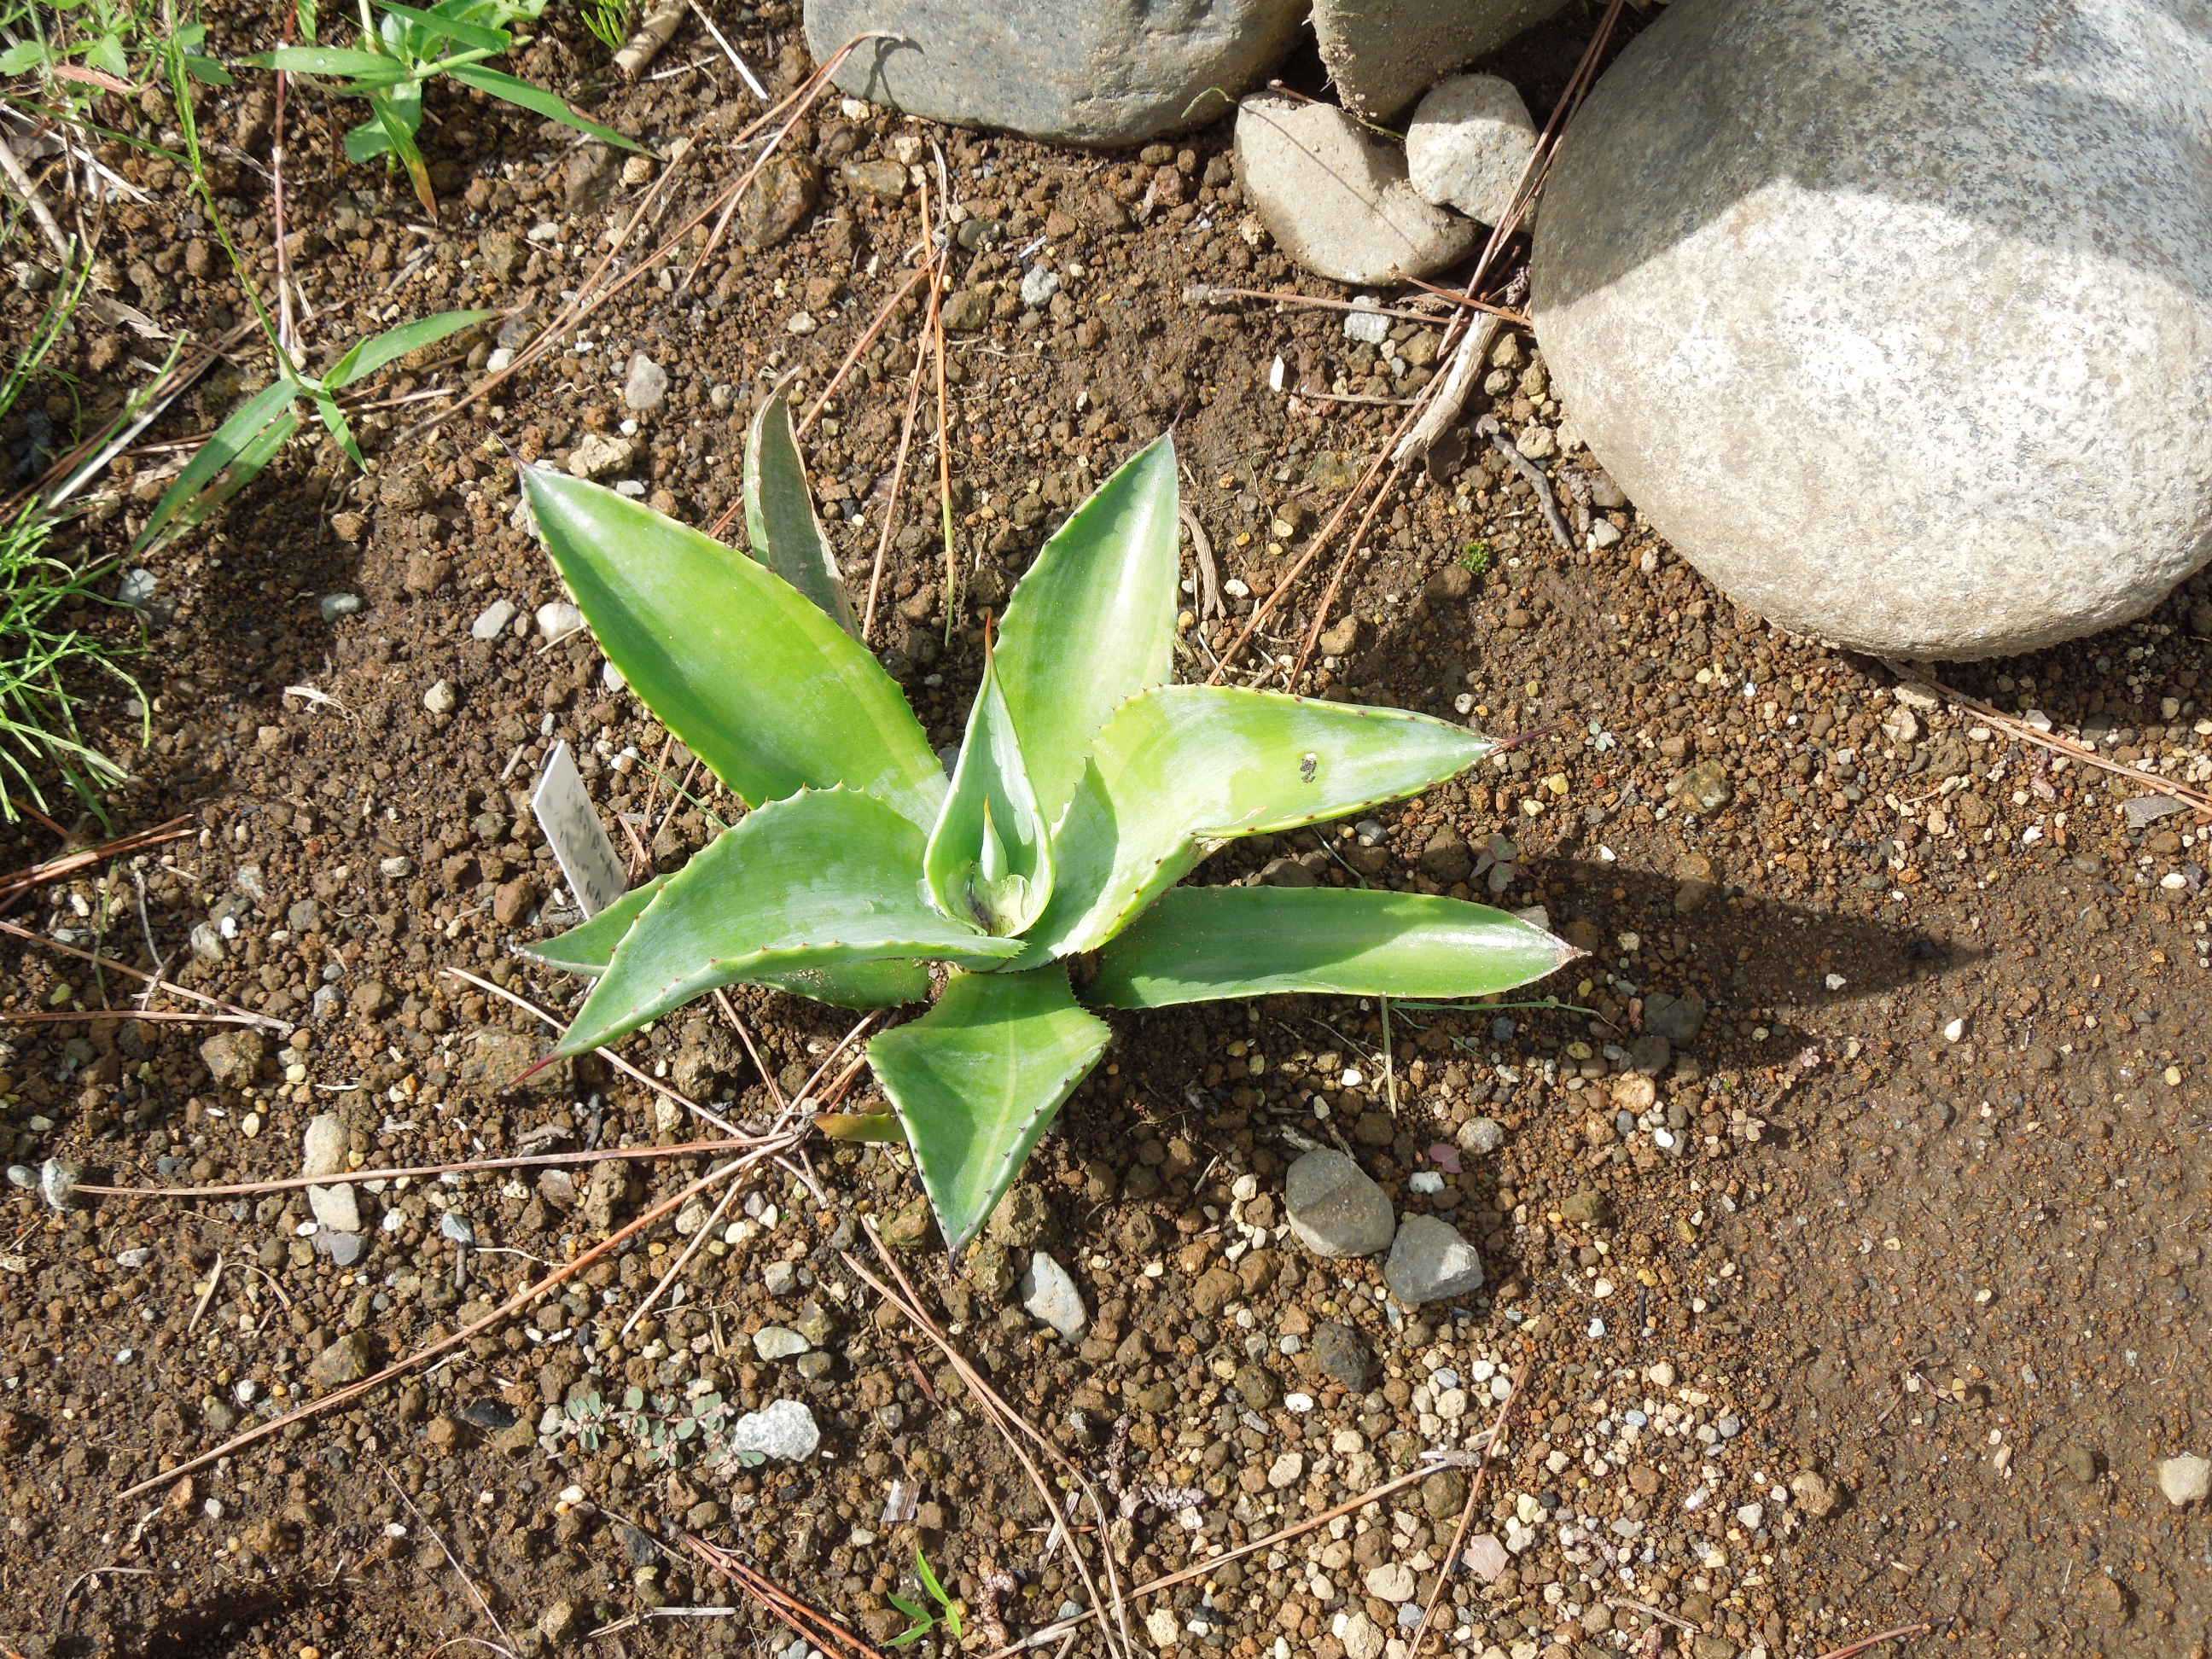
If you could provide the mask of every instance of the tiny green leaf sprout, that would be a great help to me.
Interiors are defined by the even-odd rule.
[[[950,780],[896,685],[865,646],[812,507],[787,406],[778,396],[752,422],[745,464],[750,559],[623,495],[539,467],[522,475],[537,531],[611,662],[674,735],[752,809],[678,872],[647,883],[533,954],[596,981],[558,1048],[571,1057],[601,1047],[717,988],[744,982],[866,1009],[937,999],[927,1014],[875,1036],[866,1056],[902,1126],[945,1240],[957,1252],[973,1238],[1057,1112],[1106,1051],[1111,1031],[1093,1009],[1138,1009],[1279,993],[1454,999],[1496,994],[1545,976],[1578,952],[1513,915],[1449,897],[1361,889],[1177,888],[1206,854],[1232,838],[1288,831],[1412,795],[1461,773],[1495,745],[1462,726],[1407,712],[1170,681],[1179,572],[1177,466],[1167,436],[1128,459],[1050,538],[1008,601]]]
[[[619,148],[645,153],[637,142],[580,113],[556,94],[490,66],[489,60],[507,54],[515,44],[509,25],[538,19],[548,0],[442,0],[427,8],[379,0],[372,15],[369,0],[358,0],[361,28],[355,46],[337,46],[316,43],[313,7],[300,11],[307,44],[278,47],[246,60],[257,67],[328,78],[340,94],[364,99],[371,114],[344,134],[344,152],[356,164],[386,155],[404,171],[424,211],[434,220],[438,207],[417,140],[423,118],[423,88],[441,76]]]

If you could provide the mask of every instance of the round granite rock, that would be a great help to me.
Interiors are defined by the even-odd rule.
[[[1272,69],[1288,49],[1306,13],[1301,0],[1179,0],[1164,6],[1141,0],[1024,0],[1014,5],[973,5],[953,0],[805,0],[804,23],[809,51],[821,62],[856,35],[879,30],[897,39],[863,41],[834,77],[842,91],[922,117],[958,125],[1006,130],[1039,139],[1100,147],[1131,144],[1212,123],[1227,113],[1236,96]]]
[[[1544,199],[1532,270],[1536,322],[1554,381],[1590,448],[1664,536],[1730,597],[1781,625],[1886,656],[1969,659],[2028,650],[2142,616],[2212,552],[2212,4],[2179,0],[1677,0],[1604,76],[1569,133]]]

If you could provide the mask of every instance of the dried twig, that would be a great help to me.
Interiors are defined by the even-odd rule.
[[[251,1182],[193,1186],[145,1187],[79,1182],[72,1190],[79,1195],[172,1199],[257,1195],[308,1187],[332,1186],[403,1179],[434,1179],[451,1174],[469,1174],[520,1168],[556,1167],[611,1160],[648,1160],[781,1145],[784,1137],[737,1137],[666,1145],[511,1156],[453,1163],[339,1171],[313,1176],[298,1176]]]
[[[115,838],[100,845],[48,860],[0,878],[0,899],[63,878],[80,869],[191,836],[195,829],[189,818],[180,816],[155,828]]]
[[[685,1545],[701,1562],[740,1587],[801,1638],[802,1644],[823,1650],[835,1659],[886,1659],[879,1650],[830,1617],[784,1589],[731,1552],[714,1547],[696,1535],[686,1534]]]
[[[1129,1600],[1140,1600],[1209,1575],[1224,1563],[1282,1544],[1427,1479],[1435,1471],[1431,1466],[1406,1473],[1308,1518],[1130,1589]],[[984,1659],[1010,1659],[1011,1656],[1081,1628],[1098,1617],[1094,1607],[1042,1627],[1028,1637],[987,1655]]]
[[[1419,1659],[1424,1639],[1432,1622],[1446,1583],[1459,1563],[1492,1459],[1497,1454],[1525,1388],[1528,1367],[1525,1361],[1515,1372],[1510,1394],[1502,1404],[1483,1447],[1483,1459],[1468,1484],[1468,1491],[1449,1549],[1438,1569],[1425,1605],[1422,1619],[1407,1648],[1411,1659]]]
[[[635,81],[658,56],[675,33],[687,11],[686,0],[664,0],[650,8],[623,47],[614,54],[615,67],[626,79]]]
[[[1929,1633],[1936,1628],[1934,1621],[1924,1621],[1893,1627],[1820,1656],[1818,1659],[1854,1659],[1875,1647],[1893,1641],[1908,1638]]]
[[[1515,441],[1505,434],[1494,415],[1485,415],[1476,424],[1477,430],[1528,485],[1540,507],[1555,541],[1564,550],[1571,550],[1575,544],[1559,507],[1548,477],[1534,462],[1521,452]]]
[[[1885,664],[1901,679],[1947,699],[2019,740],[2138,784],[2143,787],[2186,802],[2202,817],[2212,818],[2212,794],[2161,775],[2145,772],[2100,755],[2094,748],[2057,732],[2043,731],[1928,674],[1923,669],[1899,661],[1888,661]]]
[[[421,1368],[500,1325],[654,1225],[730,1172],[727,1165],[711,1170],[643,1212],[610,1237],[516,1293],[480,1319],[451,1334],[417,1349],[361,1381],[339,1388],[310,1403],[235,1435],[212,1449],[134,1484],[117,1496],[123,1502],[160,1488],[282,1431],[295,1423],[307,1421],[371,1394],[387,1382]],[[737,1164],[750,1163],[769,1155],[769,1148],[759,1147],[742,1154]],[[794,1132],[785,1144],[795,1146],[804,1131]]]
[[[110,958],[64,944],[6,920],[0,920],[1,932],[106,969],[112,969],[137,981],[236,1017],[246,1023],[288,1035],[295,1029],[290,1023],[270,1016],[261,1015],[183,987]]]
[[[385,1478],[410,1512],[438,1545],[448,1563],[468,1591],[480,1610],[503,1642],[511,1647],[514,1638],[492,1608],[480,1589],[463,1567],[447,1542],[387,1469],[384,1473]]]
[[[1095,1610],[1105,1601],[1050,1482],[1047,1481],[1023,1443],[1024,1437],[1054,1461],[1084,1494],[1093,1510],[1102,1540],[1106,1535],[1107,1515],[1089,1481],[1062,1452],[1011,1407],[926,1314],[909,1281],[883,1243],[870,1218],[862,1218],[863,1231],[883,1267],[900,1285],[896,1291],[871,1273],[850,1252],[840,1252],[849,1270],[915,1324],[945,1356],[1021,1462],[1053,1521],[1054,1535],[1065,1544]],[[1123,1653],[1139,1652],[1129,1632],[1125,1600],[1110,1548],[1104,1554],[1106,1574]]]

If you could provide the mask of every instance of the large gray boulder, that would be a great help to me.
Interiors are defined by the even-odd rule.
[[[1126,145],[1209,124],[1226,114],[1231,100],[1273,67],[1289,48],[1306,11],[1303,0],[1023,0],[1003,5],[967,3],[967,0],[804,0],[804,24],[809,51],[821,62],[859,33],[881,30],[901,39],[865,41],[848,58],[834,79],[846,93],[937,121],[1010,131],[1041,139],[1100,147]]]
[[[1409,181],[1404,149],[1377,139],[1339,107],[1272,94],[1255,94],[1242,101],[1235,130],[1236,163],[1243,193],[1285,255],[1317,275],[1351,284],[1388,283],[1430,274],[1467,257],[1485,236],[1480,224],[1424,201]]]
[[[1532,270],[1535,319],[1555,384],[1592,451],[1676,547],[1730,596],[1779,624],[1869,652],[1916,658],[1973,658],[2027,650],[2136,617],[2212,556],[2212,11],[2209,0],[1678,0],[1605,75],[1568,133],[1544,199]]]
[[[1566,0],[1314,0],[1313,21],[1323,62],[1341,103],[1368,120],[1385,120],[1397,113],[1448,73],[1492,52],[1521,33],[1560,11]]]

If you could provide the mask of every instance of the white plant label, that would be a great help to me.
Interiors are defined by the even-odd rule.
[[[622,896],[628,886],[624,868],[585,787],[567,740],[561,741],[551,754],[532,798],[532,809],[568,884],[587,919],[597,915]]]

